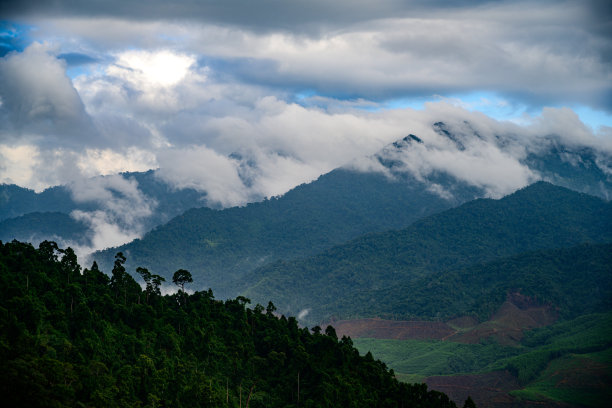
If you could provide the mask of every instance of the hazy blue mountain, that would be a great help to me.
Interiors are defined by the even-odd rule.
[[[234,291],[227,283],[260,265],[280,259],[289,259],[316,253],[365,233],[404,227],[425,216],[454,206],[475,196],[478,192],[466,186],[455,186],[453,199],[443,198],[427,189],[426,185],[408,177],[391,179],[380,173],[367,173],[344,169],[338,169],[320,177],[314,182],[299,186],[282,196],[244,206],[218,210],[207,208],[192,209],[146,234],[143,238],[122,246],[98,253],[94,257],[104,269],[109,269],[115,252],[122,251],[127,255],[130,267],[143,266],[169,278],[178,265],[191,271],[197,284],[204,287],[212,286],[221,297]]]
[[[21,216],[28,213],[37,212],[61,212],[65,214],[69,213],[78,207],[76,203],[72,200],[69,190],[64,186],[58,186],[49,188],[40,193],[36,193],[35,191],[12,184],[0,184],[0,221]]]
[[[86,235],[88,226],[64,213],[58,212],[33,212],[18,217],[0,221],[0,240],[6,242],[16,239],[25,242],[39,242],[45,240],[49,240],[60,241],[65,240],[85,246],[88,242]]]
[[[437,153],[437,147],[415,135],[410,135],[387,146],[378,153],[335,170],[306,185],[299,186],[282,196],[236,208],[219,209],[203,208],[182,214],[189,209],[210,206],[205,194],[191,189],[176,189],[158,178],[154,171],[139,173],[124,173],[122,178],[136,181],[139,195],[150,208],[150,214],[139,219],[129,235],[138,235],[150,230],[142,239],[96,255],[106,270],[112,263],[112,257],[118,249],[130,253],[130,265],[144,265],[169,278],[176,264],[180,264],[194,272],[198,285],[215,287],[269,262],[311,255],[366,233],[403,228],[421,218],[477,198],[487,196],[492,193],[472,180],[461,178],[441,169],[426,171],[414,169],[411,162],[422,153]],[[607,198],[612,190],[610,175],[604,170],[612,167],[610,156],[591,148],[568,146],[552,135],[538,139],[538,143],[516,156],[522,165],[529,168],[533,176],[576,190]],[[2,185],[0,189],[0,220],[17,217],[33,212],[60,212],[67,215],[76,210],[93,212],[104,209],[104,202],[74,200],[71,186],[52,187],[39,194],[16,186]],[[480,146],[494,146],[511,155],[522,149],[524,141],[512,139],[512,135],[484,138],[473,130],[458,130],[441,122],[431,125],[434,131],[451,142],[445,147],[459,153]],[[12,219],[10,232],[22,239],[32,235],[31,226],[25,218]],[[122,200],[122,207],[128,211],[143,203],[130,203],[132,198],[107,186],[114,198]],[[89,239],[93,234],[92,226],[85,226],[78,235],[79,239]],[[126,227],[118,214],[111,214],[110,221],[120,227]],[[69,242],[60,230],[55,236],[60,241]],[[103,178],[93,178],[89,184],[102,184]],[[236,156],[237,160],[250,163],[248,157]],[[42,233],[35,236],[48,239],[55,239]],[[226,294],[220,289],[216,289],[220,296]]]
[[[612,204],[601,199],[543,182],[539,182],[499,200],[479,199],[421,220],[402,230],[367,235],[308,258],[291,261],[281,261],[260,268],[235,283],[244,295],[258,301],[272,298],[283,312],[297,314],[302,310],[311,309],[314,316],[325,318],[316,307],[320,307],[329,315],[335,312],[326,306],[350,299],[365,291],[385,291],[440,271],[455,269],[535,250],[566,247],[587,243],[603,243],[612,241]],[[372,292],[373,302],[379,300]]]
[[[202,208],[188,212],[146,234],[142,239],[95,255],[105,269],[110,267],[114,253],[121,251],[127,252],[131,266],[143,265],[169,277],[177,263],[192,271],[199,285],[213,287],[220,296],[234,293],[227,285],[228,280],[239,279],[247,272],[278,259],[288,260],[316,253],[368,232],[380,232],[390,229],[400,229],[421,218],[489,194],[484,187],[478,187],[443,171],[431,171],[424,175],[410,170],[410,153],[421,152],[426,143],[416,135],[410,135],[387,146],[379,152],[366,160],[370,165],[367,171],[354,170],[361,167],[353,163],[324,175],[311,183],[299,186],[282,196],[242,207],[217,210]],[[533,175],[579,191],[585,191],[606,198],[612,189],[609,177],[596,164],[609,159],[590,149],[565,147],[553,136],[540,139],[540,144],[521,159],[522,166],[533,166]],[[455,133],[441,121],[433,125],[434,131],[451,141],[457,151],[463,151],[473,138],[481,138],[477,133]],[[484,142],[503,147],[518,141],[502,137]]]
[[[67,243],[77,243],[81,245],[89,245],[93,232],[88,224],[71,218],[70,214],[76,210],[86,212],[105,211],[106,202],[98,200],[92,195],[93,200],[75,199],[73,189],[83,188],[79,186],[55,186],[38,193],[32,190],[13,185],[2,184],[0,190],[0,239],[7,240],[15,239],[35,242],[46,239]],[[150,203],[151,213],[140,220],[139,229],[146,231],[165,222],[191,208],[207,205],[206,194],[189,188],[177,189],[156,177],[153,170],[145,172],[121,173],[123,179],[135,181],[140,195]],[[104,186],[103,179],[109,176],[100,176],[89,180],[85,185],[91,189],[91,185],[100,185],[109,190],[114,197],[124,200],[124,206],[129,206],[131,198],[125,196],[124,192],[112,189],[112,187]],[[32,220],[41,220],[41,228],[37,232]],[[47,228],[53,224],[59,228]]]

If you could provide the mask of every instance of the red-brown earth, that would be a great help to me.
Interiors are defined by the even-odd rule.
[[[506,371],[498,371],[483,374],[444,376],[434,376],[426,378],[424,382],[432,389],[443,392],[449,396],[460,408],[469,395],[472,399],[478,408],[524,408],[528,407],[549,408],[568,408],[569,406],[565,404],[555,402],[531,401],[520,401],[508,394],[509,392],[520,388],[518,381],[513,375]]]
[[[525,330],[541,327],[552,324],[558,317],[553,307],[539,305],[529,298],[518,293],[513,293],[508,295],[507,299],[498,310],[487,322],[479,323],[474,317],[466,316],[453,319],[447,322],[425,321],[398,321],[375,318],[336,321],[331,323],[340,337],[344,335],[354,338],[369,338],[386,339],[447,340],[471,344],[475,344],[486,338],[492,338],[502,345],[516,345],[521,339]]]
[[[396,339],[401,340],[411,339],[426,340],[430,339],[441,340],[456,333],[455,329],[443,322],[423,321],[394,321],[375,318],[369,319],[347,320],[336,321],[332,323],[339,337],[345,335],[354,338]]]
[[[483,339],[491,338],[503,345],[518,345],[525,330],[541,327],[554,323],[558,317],[556,311],[548,305],[541,305],[529,298],[518,293],[510,293],[503,304],[487,321],[480,323],[473,316],[463,316],[445,322],[423,321],[396,321],[374,318],[336,321],[331,323],[339,336],[345,335],[354,338],[437,340],[452,341],[473,344],[479,343]],[[552,402],[535,402],[519,401],[507,393],[520,388],[517,379],[505,371],[484,374],[428,377],[425,381],[430,388],[447,393],[461,407],[469,394],[479,407],[508,408],[523,407],[560,408],[568,406]]]

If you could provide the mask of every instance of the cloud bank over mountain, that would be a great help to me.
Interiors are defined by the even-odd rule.
[[[595,1],[538,1],[466,2],[385,0],[381,2],[263,1],[98,2],[60,1],[26,1],[2,3],[0,13],[7,18],[0,26],[0,182],[17,184],[39,190],[52,185],[70,183],[77,197],[83,179],[102,174],[155,169],[158,177],[176,188],[190,187],[205,193],[210,204],[224,208],[278,195],[350,161],[357,167],[375,169],[376,163],[354,162],[411,133],[426,141],[401,158],[406,170],[421,178],[440,170],[498,197],[540,177],[521,162],[527,154],[548,145],[543,136],[555,135],[567,145],[593,147],[600,154],[599,166],[609,174],[612,133],[612,76],[609,4]],[[458,134],[477,132],[480,138],[466,137],[461,147],[442,137],[432,126],[441,120]],[[115,216],[115,209],[106,214],[80,215],[98,226]],[[144,197],[134,202],[144,214],[152,208]],[[495,137],[501,135],[513,143],[501,144]],[[125,237],[139,234],[131,221],[124,223],[135,228]]]

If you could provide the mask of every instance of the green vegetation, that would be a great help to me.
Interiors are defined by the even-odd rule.
[[[583,316],[549,326],[528,331],[518,347],[501,346],[491,342],[476,344],[465,344],[443,341],[353,339],[355,346],[363,353],[371,352],[395,370],[398,379],[418,380],[422,381],[429,376],[485,373],[502,370],[507,370],[517,378],[523,388],[510,392],[517,398],[533,401],[552,400],[564,403],[596,407],[601,406],[612,397],[609,385],[612,381],[612,313],[602,313]]]
[[[522,342],[528,350],[522,354],[499,363],[497,367],[508,369],[518,378],[520,383],[524,385],[536,379],[552,360],[571,354],[587,354],[612,348],[612,313],[581,316],[575,319],[559,323],[555,325],[538,329],[528,333]]]
[[[589,313],[606,311],[612,309],[612,244],[591,245],[587,244],[571,248],[542,250],[531,252],[457,270],[437,272],[402,285],[396,285],[387,289],[357,293],[353,297],[340,299],[329,309],[347,313],[351,312],[358,316],[371,316],[407,319],[446,320],[459,316],[474,315],[481,321],[487,320],[500,307],[509,292],[516,291],[540,304],[554,305],[561,317],[570,318]]]
[[[370,339],[358,338],[353,340],[355,346],[363,353],[370,352],[382,360],[397,372],[406,375],[414,375],[422,378],[435,375],[448,375],[464,373],[473,373],[486,371],[489,366],[501,360],[520,353],[520,349],[514,347],[502,346],[494,343],[484,344],[465,344],[448,341],[429,340],[425,341],[416,340]]]
[[[403,230],[368,235],[308,258],[288,262],[282,261],[260,268],[236,283],[242,285],[242,294],[256,300],[273,298],[283,312],[297,314],[301,309],[311,308],[310,322],[325,321],[331,318],[353,318],[359,316],[441,318],[454,314],[476,313],[482,316],[494,311],[504,301],[507,289],[520,288],[545,300],[557,300],[567,294],[580,296],[575,303],[568,298],[563,305],[575,305],[592,296],[594,301],[587,303],[600,311],[594,303],[610,298],[610,258],[605,248],[578,248],[558,259],[562,252],[542,253],[501,261],[497,264],[487,263],[532,251],[573,246],[585,243],[604,243],[612,241],[612,204],[597,198],[540,182],[499,200],[476,200],[455,208],[426,218]],[[565,281],[573,271],[564,265],[567,260],[578,269],[569,283]],[[588,260],[572,259],[578,251],[589,255]],[[562,280],[554,277],[558,268],[563,272]],[[599,280],[589,282],[589,278],[604,279],[603,285]],[[463,268],[469,268],[462,271],[449,273]],[[546,280],[554,276],[551,284]]]
[[[161,277],[141,267],[138,272],[146,280],[144,291],[125,269],[126,258],[120,253],[116,254],[111,278],[100,271],[96,263],[82,271],[71,248],[63,250],[47,240],[37,248],[16,241],[0,245],[0,389],[4,405],[14,407],[159,407],[163,406],[186,407],[456,407],[445,394],[428,390],[425,385],[411,385],[398,382],[382,362],[374,360],[370,352],[361,357],[349,338],[338,339],[332,326],[325,330],[300,328],[295,318],[276,317],[274,304],[246,308],[249,300],[243,297],[223,302],[215,300],[210,290],[189,295],[182,289],[189,284],[190,274],[185,270],[176,271],[175,280],[182,290],[168,297],[160,294]]]
[[[320,177],[317,181],[299,186],[280,197],[238,207],[217,210],[209,208],[192,209],[146,234],[143,238],[117,248],[104,251],[93,255],[102,267],[111,267],[113,254],[118,251],[130,254],[129,267],[142,266],[163,276],[169,281],[177,266],[185,268],[193,274],[195,286],[212,287],[220,297],[238,296],[235,280],[240,281],[243,275],[259,266],[281,259],[289,259],[314,254],[366,233],[406,227],[415,220],[473,198],[478,194],[472,189],[462,186],[455,190],[455,200],[447,200],[427,190],[425,185],[406,176],[391,180],[381,174],[367,173],[338,169]]]
[[[607,406],[612,397],[612,389],[608,386],[612,381],[612,366],[609,359],[605,365],[597,360],[603,355],[610,357],[612,353],[612,348],[603,352],[591,354],[568,354],[551,361],[536,379],[522,389],[510,392],[512,395],[520,399],[533,401],[550,400],[582,406],[597,407]]]

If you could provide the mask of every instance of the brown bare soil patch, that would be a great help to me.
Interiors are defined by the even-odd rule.
[[[511,293],[499,309],[487,322],[479,323],[474,317],[468,316],[456,318],[447,322],[421,321],[397,321],[374,318],[335,321],[331,323],[340,337],[344,335],[354,338],[371,338],[386,339],[447,340],[471,344],[475,344],[486,338],[491,338],[503,345],[517,345],[523,337],[523,331],[552,324],[557,320],[557,314],[553,308],[547,305],[539,305],[531,299],[518,293]]]
[[[499,371],[489,373],[469,375],[443,376],[434,376],[426,378],[424,382],[432,389],[446,393],[460,408],[469,395],[479,408],[524,408],[528,407],[551,408],[565,408],[569,406],[555,402],[529,401],[519,401],[507,393],[513,390],[521,388],[520,387],[516,378],[506,371]]]
[[[475,326],[479,323],[478,319],[472,316],[463,316],[450,320],[447,322],[450,326],[462,329],[466,329],[471,328]]]
[[[484,338],[492,338],[501,344],[508,345],[515,345],[519,343],[523,336],[524,329],[526,330],[549,325],[555,322],[557,318],[557,314],[553,308],[547,305],[539,305],[529,298],[518,293],[512,293],[493,316],[487,321],[477,325],[471,329],[456,334],[448,338],[448,340],[467,343],[477,343]]]
[[[423,321],[395,321],[373,318],[369,319],[344,320],[333,322],[333,325],[339,337],[344,335],[356,338],[401,339],[399,340],[414,339],[422,340],[433,339],[441,340],[455,333],[454,329],[445,323],[441,322]]]

